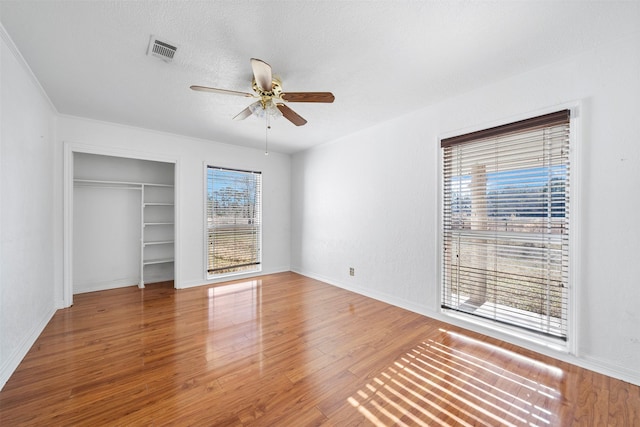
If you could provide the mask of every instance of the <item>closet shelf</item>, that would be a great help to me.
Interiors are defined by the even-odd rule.
[[[147,222],[142,225],[144,226],[151,226],[168,225],[174,225],[174,222]]]
[[[161,258],[159,259],[153,259],[145,260],[143,261],[143,265],[149,265],[167,263],[173,263],[175,259],[171,258]]]
[[[145,246],[152,245],[159,245],[172,244],[175,242],[172,240],[165,240],[161,241],[147,241],[143,242],[144,247]]]

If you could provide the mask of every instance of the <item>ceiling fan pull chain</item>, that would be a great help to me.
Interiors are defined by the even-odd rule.
[[[269,155],[268,148],[268,132],[270,129],[269,118],[269,114],[265,114],[266,125],[265,132],[265,156],[267,156]]]

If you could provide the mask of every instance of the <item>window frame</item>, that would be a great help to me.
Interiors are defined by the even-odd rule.
[[[435,310],[446,321],[503,339],[511,336],[518,344],[541,351],[543,348],[562,353],[578,355],[578,338],[575,327],[579,322],[579,313],[576,307],[579,296],[579,290],[576,285],[580,280],[580,270],[581,248],[577,243],[581,237],[581,187],[582,179],[581,174],[582,154],[578,142],[581,138],[581,103],[574,101],[571,102],[513,117],[441,134],[437,137],[438,161],[436,169],[438,186],[436,223],[437,233],[435,256],[437,286],[434,287],[433,299],[436,304]],[[501,323],[449,309],[443,308],[443,292],[445,284],[444,270],[444,227],[445,223],[444,212],[445,201],[444,188],[445,183],[444,170],[444,159],[445,151],[441,144],[443,140],[503,126],[568,109],[570,114],[569,127],[569,152],[568,161],[571,166],[569,197],[571,201],[570,214],[568,284],[567,323],[566,339],[560,339],[529,331],[516,326]]]
[[[221,166],[214,163],[204,161],[203,166],[203,239],[203,262],[205,279],[215,282],[227,280],[235,276],[249,276],[261,273],[263,268],[262,261],[263,223],[262,219],[263,213],[263,197],[262,172],[230,166]],[[259,224],[257,250],[258,254],[255,268],[221,273],[213,273],[209,272],[209,237],[208,210],[209,204],[208,200],[209,190],[209,182],[208,175],[210,169],[219,169],[234,172],[256,174],[260,176],[260,188],[258,204],[259,205],[258,220]]]

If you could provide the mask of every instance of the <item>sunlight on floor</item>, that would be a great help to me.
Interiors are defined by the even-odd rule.
[[[228,331],[228,333],[211,334],[207,340],[206,357],[208,361],[212,361],[219,357],[229,354],[239,355],[242,348],[252,352],[252,347],[246,344],[250,342],[259,348],[262,348],[262,280],[249,280],[231,284],[211,287],[207,289],[208,320],[208,330]],[[228,343],[230,335],[235,337],[235,346],[221,345],[218,341]],[[215,367],[215,363],[211,363],[211,370]]]
[[[398,425],[403,426],[478,426],[529,426],[534,427],[549,426],[557,424],[556,414],[546,409],[550,401],[560,398],[560,391],[553,385],[561,382],[562,370],[516,353],[458,333],[441,330],[444,334],[439,342],[429,340],[418,344],[377,375],[354,395],[348,398],[349,404],[376,426]],[[528,377],[517,374],[508,367],[514,365],[531,373]],[[486,360],[504,360],[503,366]]]
[[[465,335],[450,331],[440,330],[458,339],[465,340],[474,345],[482,346],[489,350],[489,351],[502,353],[504,356],[524,362],[535,366],[539,368],[543,368],[549,371],[549,373],[562,376],[562,370],[560,369],[522,355],[518,353],[507,350],[489,343],[472,338]]]

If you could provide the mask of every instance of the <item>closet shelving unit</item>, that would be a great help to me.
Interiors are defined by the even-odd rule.
[[[140,280],[138,284],[139,288],[145,288],[145,273],[154,266],[174,264],[174,186],[166,184],[78,179],[74,179],[74,185],[81,186],[130,190],[140,191],[140,224],[141,228],[140,239]]]
[[[173,186],[169,185],[144,183],[142,187],[141,221],[142,226],[141,233],[141,245],[140,288],[144,288],[145,269],[155,265],[174,263],[174,211]]]

